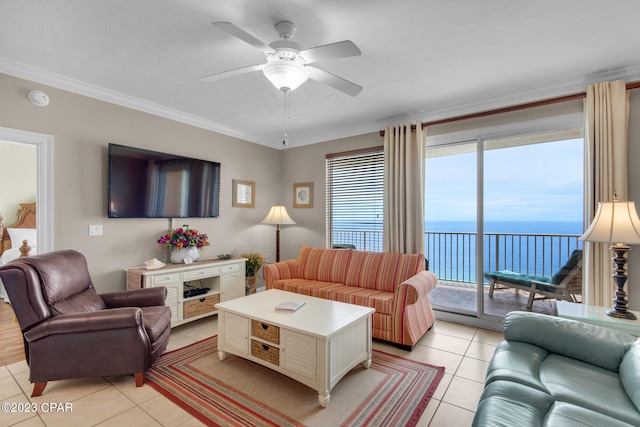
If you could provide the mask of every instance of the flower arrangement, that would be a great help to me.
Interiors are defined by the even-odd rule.
[[[168,247],[179,249],[191,247],[196,247],[201,250],[205,246],[210,246],[207,234],[201,233],[194,229],[190,229],[186,224],[181,227],[171,230],[166,234],[160,237],[158,244]]]
[[[247,258],[246,267],[246,277],[251,277],[256,276],[259,270],[263,265],[265,261],[265,257],[261,253],[257,252],[245,252],[240,255],[244,258]]]

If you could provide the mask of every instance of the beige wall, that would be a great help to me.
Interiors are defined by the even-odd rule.
[[[273,226],[259,224],[271,205],[279,202],[286,206],[296,225],[281,226],[281,259],[296,258],[300,245],[321,246],[325,244],[325,154],[383,145],[378,132],[280,151],[90,98],[0,74],[0,126],[48,134],[54,136],[55,208],[55,249],[74,248],[86,254],[97,289],[102,292],[124,288],[123,268],[140,264],[153,256],[165,260],[169,254],[155,243],[160,234],[173,225],[167,219],[110,219],[106,217],[107,179],[107,146],[109,142],[146,148],[222,162],[221,217],[216,219],[202,219],[174,220],[173,227],[186,223],[209,234],[213,245],[205,250],[203,257],[255,246],[266,249],[269,261],[274,260],[275,244],[275,230]],[[435,127],[429,130],[430,135],[575,112],[581,110],[581,101],[566,103]],[[635,163],[640,156],[640,89],[631,93],[631,111],[629,125],[629,198],[640,203],[640,170]],[[256,181],[256,209],[231,208],[231,179]],[[630,307],[640,310],[640,250],[631,251],[629,267],[630,281],[629,287]],[[314,182],[314,207],[309,209],[293,209],[293,184],[299,182]],[[27,99],[28,91],[41,88],[50,96],[51,104],[44,108],[34,106]],[[88,237],[89,224],[103,224],[104,236]]]
[[[37,150],[36,145],[18,144],[2,141],[0,141],[0,213],[3,218],[3,225],[8,226],[14,224],[17,219],[17,212],[20,203],[30,203],[36,201],[37,185]]]
[[[0,74],[0,126],[52,135],[54,139],[54,249],[73,248],[86,255],[96,288],[101,292],[124,289],[124,268],[139,265],[153,257],[166,261],[169,253],[155,242],[172,225],[169,219],[107,219],[108,142],[128,145],[221,162],[222,179],[220,217],[213,219],[175,219],[172,226],[187,224],[209,234],[212,246],[205,249],[203,256],[213,256],[254,246],[266,248],[272,260],[276,248],[272,226],[259,224],[272,204],[281,198],[281,159],[279,151],[191,126],[61,90]],[[231,179],[256,181],[256,209],[231,208]],[[41,89],[49,95],[51,101],[47,107],[36,107],[28,101],[27,94],[34,89]],[[104,236],[88,237],[89,224],[103,224]]]

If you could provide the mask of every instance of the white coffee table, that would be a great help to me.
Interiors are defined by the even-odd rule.
[[[318,391],[320,406],[326,407],[330,399],[330,391],[341,378],[354,367],[359,364],[366,368],[370,367],[372,354],[372,332],[371,317],[374,309],[277,290],[269,290],[217,304],[219,324],[218,357],[224,361],[229,353],[242,357],[270,368]],[[283,312],[274,310],[278,304],[291,301],[306,301],[305,305],[296,312]]]

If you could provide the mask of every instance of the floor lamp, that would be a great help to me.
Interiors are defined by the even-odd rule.
[[[267,224],[272,224],[276,225],[276,262],[280,262],[280,225],[297,224],[291,218],[288,214],[285,207],[278,204],[271,207],[270,211],[267,215],[260,223]]]
[[[585,241],[610,243],[610,250],[615,254],[612,259],[615,264],[613,271],[613,277],[616,287],[613,307],[605,312],[608,316],[627,319],[636,319],[635,315],[627,309],[627,295],[624,290],[624,286],[627,280],[626,268],[627,254],[630,249],[629,244],[640,245],[640,219],[637,214],[634,202],[620,202],[614,193],[613,202],[599,202],[597,211],[591,225],[579,239]]]

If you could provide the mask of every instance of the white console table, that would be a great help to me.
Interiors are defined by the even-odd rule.
[[[584,304],[575,303],[564,301],[557,301],[556,304],[559,317],[571,319],[606,327],[628,333],[636,336],[640,336],[640,312],[632,312],[639,318],[636,320],[631,320],[612,317],[605,314],[605,311],[610,307],[602,307]]]
[[[147,269],[143,267],[135,267],[126,269],[126,282],[128,290],[150,287],[163,286],[167,288],[166,304],[171,310],[171,323],[172,327],[217,313],[215,304],[237,298],[245,295],[245,280],[246,258],[234,258],[226,260],[216,259],[202,259],[191,264],[167,264],[163,267],[158,269]],[[204,293],[193,296],[184,295],[190,289],[203,289]]]

